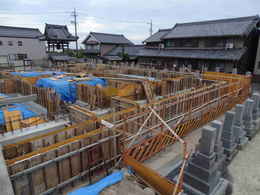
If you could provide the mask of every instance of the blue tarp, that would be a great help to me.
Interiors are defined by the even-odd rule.
[[[123,179],[123,171],[118,171],[104,178],[98,182],[92,185],[81,188],[73,192],[68,193],[68,195],[97,195],[105,189],[105,188],[110,186],[119,182]]]
[[[29,77],[35,77],[45,75],[62,75],[66,73],[64,72],[49,71],[45,71],[43,72],[12,72],[10,73],[14,76]]]
[[[0,93],[0,97],[2,97],[7,98],[8,96],[6,94]]]
[[[100,84],[102,86],[107,86],[107,82],[105,79],[97,78],[92,78],[91,80],[83,81],[75,82],[77,81],[67,81],[73,79],[73,77],[65,77],[55,80],[54,80],[51,78],[42,78],[37,81],[36,84],[37,87],[51,88],[55,90],[61,97],[62,100],[66,102],[70,102],[73,103],[75,102],[77,98],[77,94],[76,85],[79,84],[84,84],[88,85],[95,86],[98,84]]]
[[[20,111],[22,116],[22,119],[26,119],[31,118],[39,115],[37,115],[37,114],[29,109],[29,106],[22,104],[13,104],[6,110],[11,111]],[[0,123],[1,125],[5,124],[4,116],[3,111],[4,110],[0,110]]]

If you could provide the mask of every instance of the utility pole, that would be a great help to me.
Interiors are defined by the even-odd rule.
[[[149,24],[150,26],[149,33],[150,31],[150,37],[153,33],[153,24],[152,19],[151,21],[146,24]]]
[[[74,24],[75,30],[75,36],[77,39],[78,37],[77,33],[78,35],[77,30],[77,15],[78,17],[76,10],[76,8],[74,8],[74,12],[73,10],[72,15],[74,19],[71,23]],[[78,55],[78,39],[76,41],[76,47],[77,57]]]

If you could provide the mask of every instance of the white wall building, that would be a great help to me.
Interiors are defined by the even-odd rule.
[[[259,35],[258,47],[256,57],[255,65],[254,70],[254,74],[256,75],[260,75],[260,37]],[[260,33],[260,28],[259,31]]]
[[[2,61],[4,61],[3,59],[7,57],[9,62],[25,60],[31,60],[35,62],[40,61],[47,58],[46,52],[45,43],[44,41],[40,41],[39,37],[43,35],[42,34],[39,30],[40,29],[26,28],[14,27],[4,26],[0,26],[0,54]]]

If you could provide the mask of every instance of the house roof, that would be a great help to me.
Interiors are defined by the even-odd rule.
[[[62,40],[71,41],[75,41],[79,38],[74,36],[68,31],[68,29],[66,25],[60,25],[46,24],[45,28],[44,37],[41,38],[44,40]]]
[[[104,56],[101,58],[111,61],[118,61],[122,60],[122,58],[118,56]]]
[[[54,61],[70,61],[76,58],[72,57],[71,57],[65,54],[60,53],[62,54],[56,53],[50,53],[48,54],[49,58],[50,59]]]
[[[102,33],[94,32],[90,32],[90,33],[87,37],[83,42],[83,43],[87,43],[86,42],[91,35],[94,36],[94,37],[98,42],[106,44],[123,44],[132,45],[134,44],[123,35],[121,34],[114,34]]]
[[[259,21],[259,16],[257,15],[255,16],[244,17],[236,18],[226,19],[207,21],[200,22],[184,23],[177,23],[171,31],[163,37],[163,39],[180,38],[202,37],[208,37],[229,36],[240,36],[247,35],[256,25]]]
[[[242,49],[222,50],[199,50],[175,49],[171,49],[165,50],[167,49],[162,50],[156,49],[150,49],[144,48],[140,50],[139,51],[138,56],[147,57],[166,57],[179,58],[200,59],[221,60],[229,60],[234,61],[238,60],[245,54],[246,50],[247,49]]]
[[[109,56],[116,56],[124,50],[124,53],[126,53],[130,56],[137,56],[140,49],[141,49],[145,46],[141,45],[135,45],[131,46],[124,46],[124,49],[122,46],[118,46],[113,49],[104,55]]]
[[[30,28],[15,27],[7,26],[0,26],[0,37],[5,37],[22,38],[37,38],[43,35],[42,34],[39,30],[40,29]]]
[[[147,43],[152,42],[161,42],[161,38],[171,31],[173,29],[159,29],[159,31],[158,31],[149,37],[145,40],[143,42]]]

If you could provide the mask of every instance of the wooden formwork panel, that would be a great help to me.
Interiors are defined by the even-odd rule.
[[[11,159],[34,151],[33,146],[34,148],[35,142],[40,148],[42,147],[46,147],[53,144],[66,140],[74,136],[82,135],[83,134],[98,128],[97,122],[93,122],[89,121],[90,122],[83,122],[80,124],[75,125],[61,129],[52,132],[39,136],[22,141],[15,144],[12,144],[4,146],[4,155],[6,159]]]
[[[218,83],[213,83],[210,85],[205,85],[204,87],[181,94],[176,95],[159,101],[153,102],[148,105],[154,107],[164,120],[171,119],[179,115],[192,113],[195,110],[209,107],[206,105],[211,105],[219,101],[219,98],[230,97],[235,97],[233,98],[228,98],[226,104],[228,105],[232,105],[235,103],[240,103],[249,95],[245,92],[244,95],[239,94],[243,89],[240,82],[220,82]],[[5,156],[7,159],[11,159],[20,155],[28,153],[32,151],[31,145],[35,140],[39,139],[43,141],[42,147],[64,140],[68,139],[72,136],[82,134],[100,127],[98,121],[103,119],[114,124],[115,120],[119,125],[116,129],[128,135],[135,134],[144,120],[146,115],[147,117],[147,104],[141,108],[135,107],[127,109],[100,117],[96,120],[92,120],[60,130],[55,131],[48,134],[24,141],[23,142],[11,145],[7,145],[4,149]],[[158,119],[154,119],[149,121],[149,123],[158,123]],[[49,138],[55,142],[47,143]],[[138,118],[132,122],[134,117]]]
[[[120,138],[120,134],[116,134],[110,130],[103,129],[102,131],[97,131],[93,133],[89,133],[89,136],[72,138],[74,141],[68,144],[64,143],[64,145],[52,146],[48,149],[38,148],[41,143],[35,143],[33,147],[36,151],[38,150],[38,154],[27,155],[22,159],[7,162],[10,175],[16,195],[33,195],[40,194],[44,192],[54,192],[57,186],[62,186],[62,191],[85,178],[85,181],[89,181],[93,182],[105,176],[118,158],[120,157],[121,151],[118,143]],[[66,183],[72,179],[72,181],[67,184]]]

